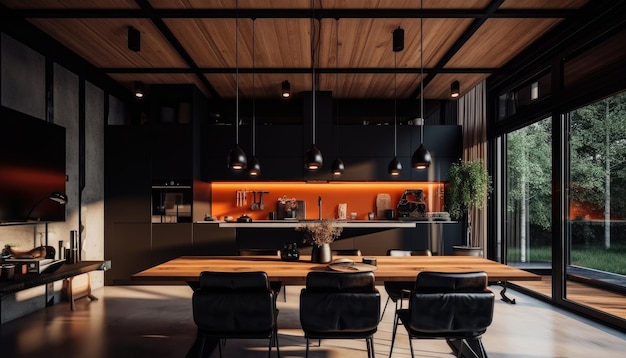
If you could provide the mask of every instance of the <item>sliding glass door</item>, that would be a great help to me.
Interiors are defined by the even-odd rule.
[[[552,160],[551,144],[552,140],[552,118],[546,118],[542,120],[507,134],[506,139],[505,163],[506,179],[505,199],[506,205],[505,216],[506,262],[510,265],[526,269],[551,269],[552,234],[551,225],[551,208],[552,194],[551,190]]]
[[[568,216],[570,228],[568,241],[566,269],[568,279],[589,280],[599,285],[626,284],[626,201],[626,91],[588,105],[570,112],[569,161],[569,212]],[[569,280],[565,291],[570,292]]]

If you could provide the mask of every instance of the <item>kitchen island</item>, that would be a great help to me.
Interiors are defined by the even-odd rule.
[[[452,254],[452,246],[462,244],[461,224],[456,221],[428,220],[336,220],[336,225],[344,229],[340,237],[332,245],[332,249],[360,249],[364,255],[385,255],[388,249],[420,250],[428,248],[435,254]],[[295,230],[305,224],[315,222],[320,220],[254,220],[250,222],[200,221],[196,223],[198,227],[210,226],[212,232],[234,231],[236,249],[250,248],[265,249],[280,249],[284,244],[294,242],[306,252],[310,248],[303,241],[302,232]]]

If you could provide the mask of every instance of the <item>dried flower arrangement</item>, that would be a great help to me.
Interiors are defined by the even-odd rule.
[[[322,220],[303,224],[295,229],[298,231],[305,231],[304,240],[305,243],[311,243],[320,246],[331,243],[342,234],[343,228],[335,225],[335,220]]]

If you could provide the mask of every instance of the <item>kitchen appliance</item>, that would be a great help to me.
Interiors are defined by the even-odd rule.
[[[240,223],[250,223],[252,222],[252,218],[245,214],[244,214],[237,218],[237,222]]]
[[[286,213],[285,206],[278,201],[277,206],[276,216],[278,220],[282,220],[289,219],[302,220],[306,219],[306,202],[303,200],[296,200],[296,207],[292,211],[296,212],[290,218]]]
[[[191,215],[192,199],[193,201],[191,182],[180,180],[158,180],[153,182],[152,189],[152,223],[191,223],[192,219]]]

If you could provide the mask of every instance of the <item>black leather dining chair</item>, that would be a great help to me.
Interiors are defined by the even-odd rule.
[[[280,257],[280,250],[276,249],[269,249],[249,248],[244,249],[238,249],[238,256],[275,256]],[[270,285],[271,289],[275,291],[276,295],[276,299],[282,288],[283,294],[283,301],[286,302],[286,288],[283,288],[283,283],[279,281],[270,281]]]
[[[392,301],[395,305],[395,309],[402,308],[402,300],[404,292],[409,291],[414,287],[415,283],[414,281],[384,281],[384,287],[388,296],[382,313],[380,319],[382,320],[389,302]],[[428,249],[418,250],[409,250],[391,249],[387,251],[387,256],[432,256],[432,252]]]
[[[449,345],[456,353],[458,357],[466,357],[487,358],[481,339],[482,335],[492,323],[494,306],[494,295],[487,287],[487,274],[483,272],[449,273],[433,272],[422,272],[418,275],[409,299],[409,307],[397,310],[395,319],[389,357],[392,353],[398,325],[402,323],[408,334],[411,356],[414,357],[412,339],[446,339]]]
[[[362,256],[361,250],[357,249],[334,249],[336,250],[331,250],[333,256]]]
[[[370,272],[350,272],[314,271],[307,274],[306,287],[302,289],[300,297],[300,322],[306,338],[306,352],[304,356],[308,357],[310,339],[366,339],[368,357],[374,357],[374,349],[373,336],[378,327],[380,308],[380,295],[375,286],[374,274]]]
[[[268,339],[268,357],[271,357],[272,346],[275,345],[279,358],[280,354],[277,335],[277,313],[274,292],[270,289],[268,277],[265,272],[212,272],[206,271],[201,273],[199,281],[199,286],[194,292],[192,297],[193,317],[198,330],[196,341],[191,349],[195,351],[187,356],[204,357],[209,355],[209,339],[217,340],[220,356],[222,358],[222,342],[227,339]]]

